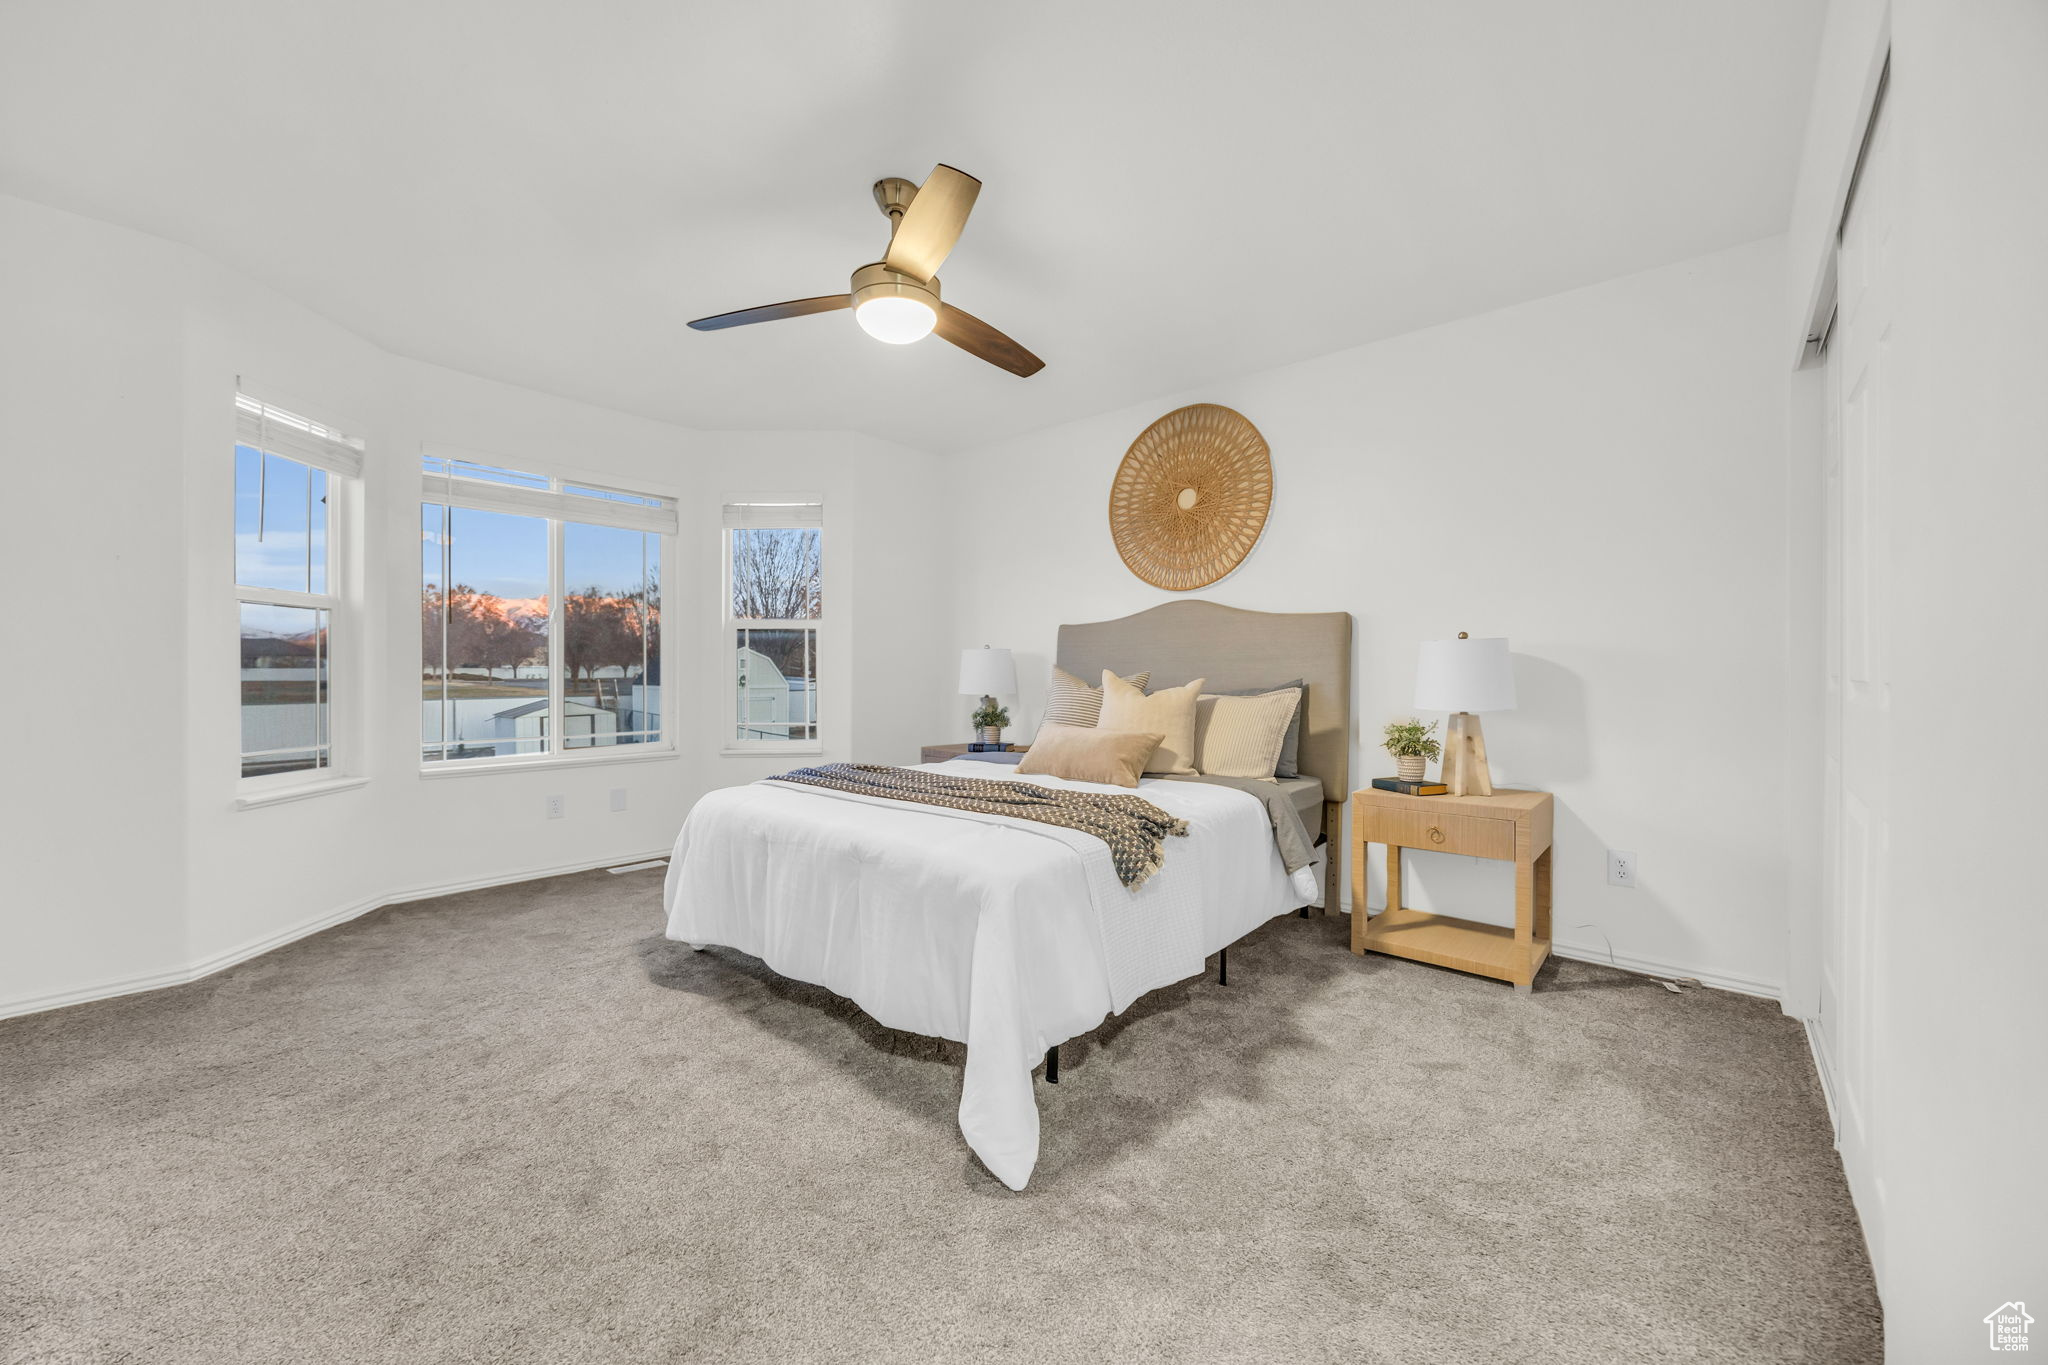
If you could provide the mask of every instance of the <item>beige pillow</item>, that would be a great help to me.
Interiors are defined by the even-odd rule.
[[[1156,733],[1121,732],[1098,728],[1045,724],[1014,769],[1019,775],[1042,774],[1071,780],[1134,787],[1162,736]]]
[[[1056,666],[1051,671],[1041,724],[1091,727],[1097,725],[1102,705],[1102,692],[1100,688]],[[1124,680],[1143,692],[1149,683],[1149,671],[1128,675]]]
[[[1300,688],[1288,688],[1251,696],[1204,694],[1198,699],[1194,743],[1195,766],[1201,774],[1248,778],[1273,781],[1285,739],[1298,705]]]
[[[1197,679],[1181,687],[1167,689],[1147,695],[1107,670],[1102,674],[1103,708],[1097,724],[1102,729],[1130,732],[1156,732],[1164,736],[1145,770],[1152,773],[1193,775],[1194,736],[1196,704],[1205,679]]]

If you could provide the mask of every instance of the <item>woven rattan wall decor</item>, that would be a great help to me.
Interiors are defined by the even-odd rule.
[[[1115,545],[1126,566],[1147,584],[1175,591],[1186,591],[1212,584],[1234,570],[1258,543],[1272,500],[1269,446],[1252,423],[1233,409],[1211,404],[1197,404],[1173,410],[1152,424],[1131,444],[1115,476],[1109,500],[1109,521]]]

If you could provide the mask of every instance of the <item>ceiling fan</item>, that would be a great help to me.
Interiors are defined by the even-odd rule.
[[[882,261],[860,267],[851,275],[851,293],[812,297],[735,311],[689,321],[688,327],[705,332],[852,307],[857,322],[872,337],[895,344],[913,343],[932,333],[979,358],[1024,378],[1042,369],[1044,362],[1006,335],[965,311],[941,302],[937,270],[956,244],[982,185],[976,178],[940,163],[921,186],[895,176],[878,181],[873,188],[875,199],[892,224],[892,236]]]

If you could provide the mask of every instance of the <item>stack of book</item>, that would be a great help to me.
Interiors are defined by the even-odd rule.
[[[1010,751],[1011,745],[1007,742],[976,742],[968,744],[968,753],[997,753]]]
[[[1421,780],[1412,781],[1394,777],[1373,778],[1371,784],[1374,789],[1417,796],[1447,795],[1449,787],[1441,782]]]

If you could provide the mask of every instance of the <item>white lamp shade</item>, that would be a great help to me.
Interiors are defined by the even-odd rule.
[[[1463,638],[1423,642],[1421,647],[1413,705],[1418,710],[1478,712],[1512,710],[1517,705],[1507,638],[1470,639]]]
[[[958,691],[964,695],[1004,696],[1017,694],[1017,675],[1011,649],[985,647],[961,651]]]

